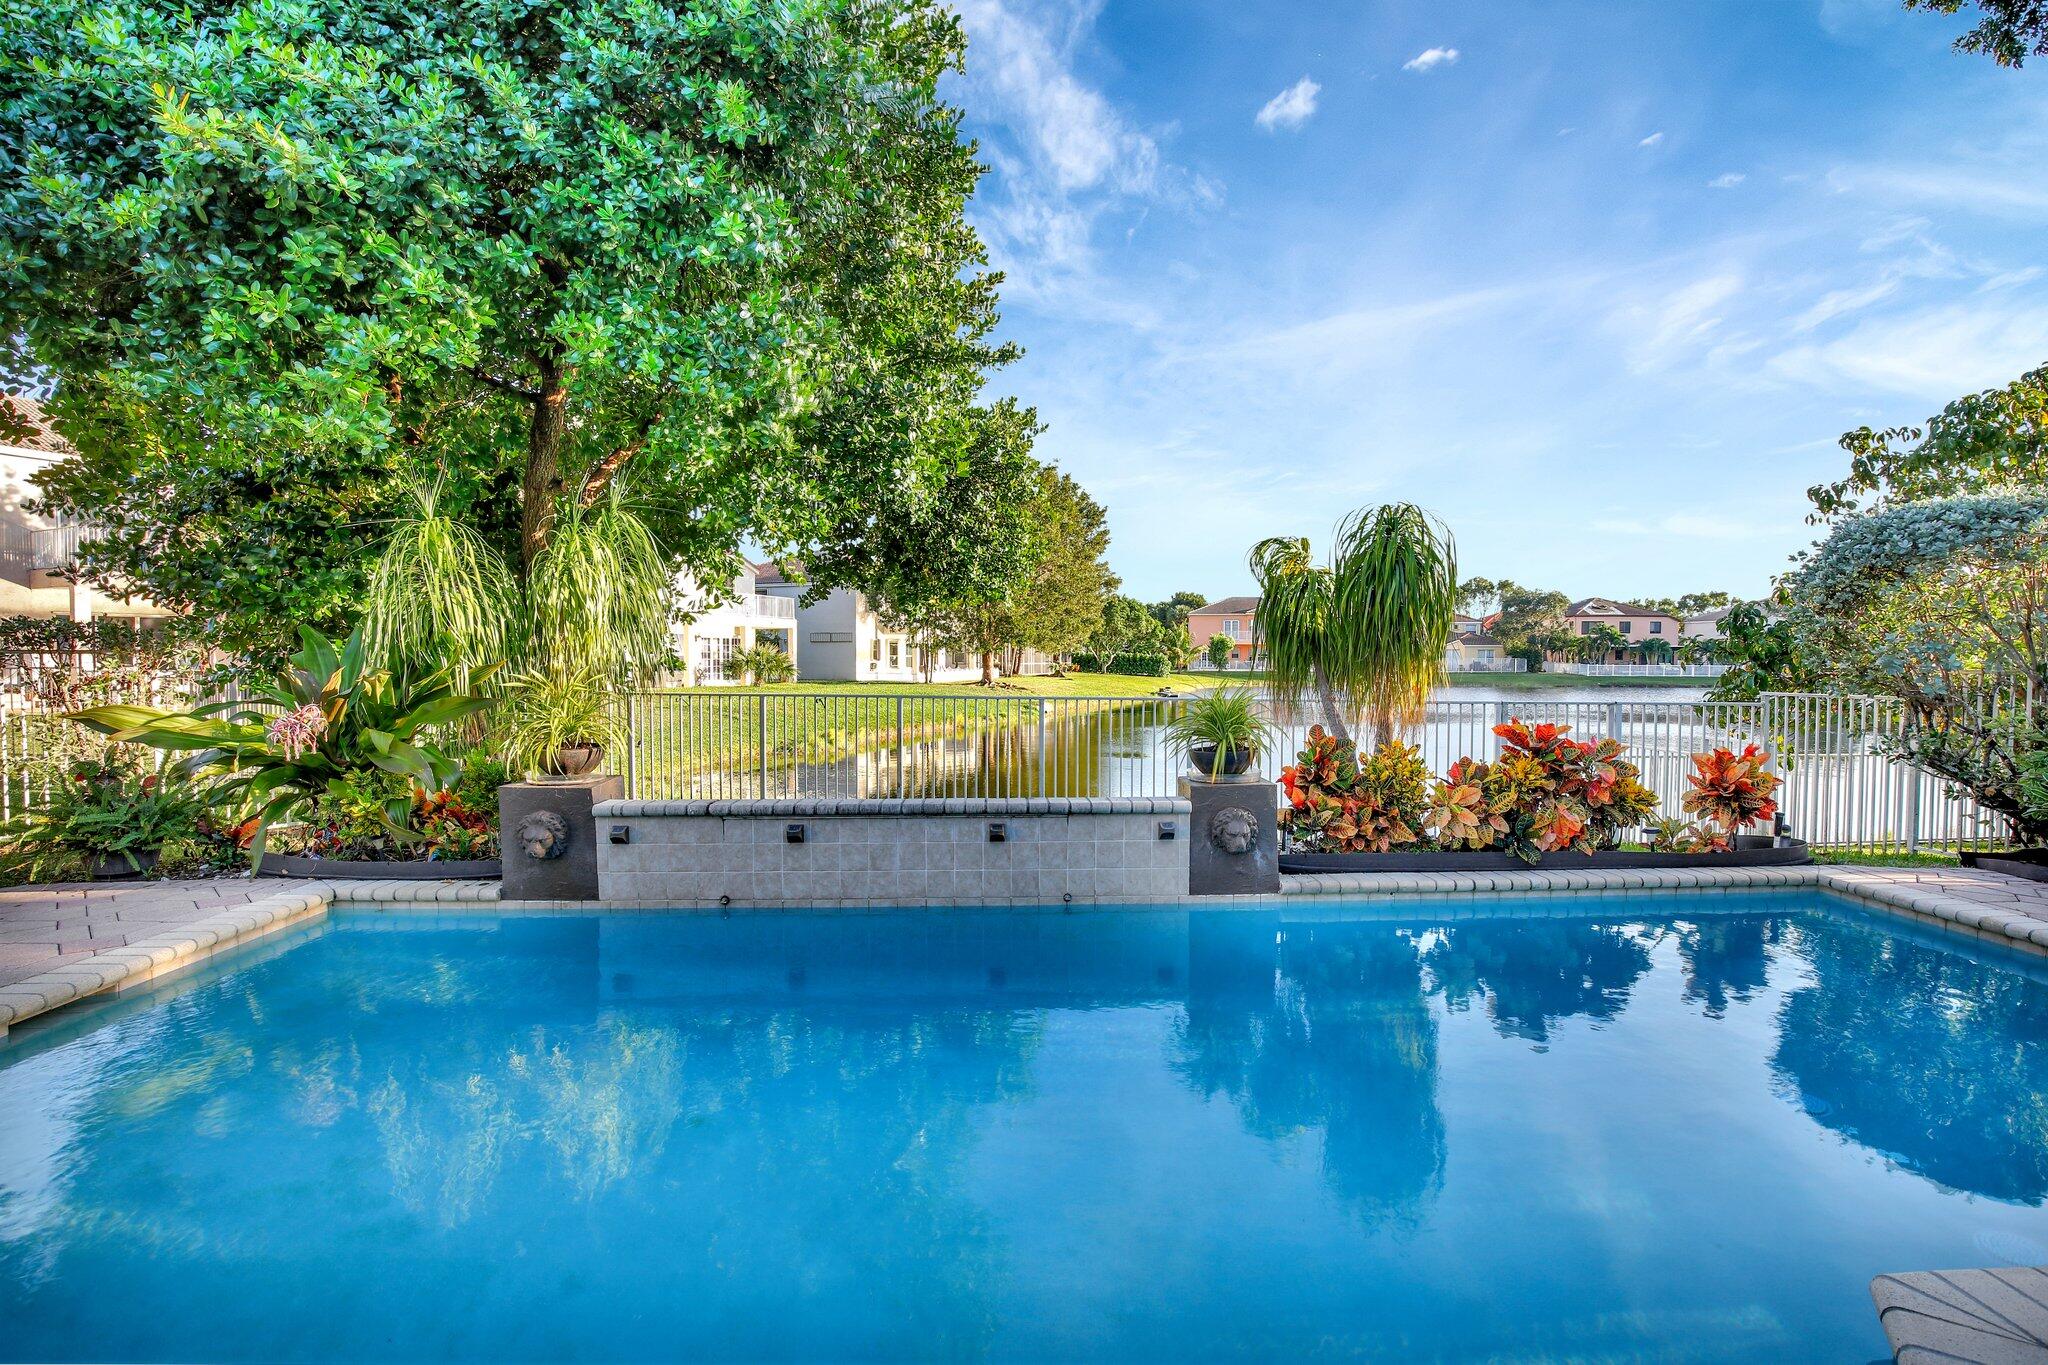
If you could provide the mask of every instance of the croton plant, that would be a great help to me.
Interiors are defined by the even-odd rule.
[[[1465,851],[1497,849],[1534,864],[1546,853],[1571,850],[1587,854],[1618,845],[1623,831],[1641,826],[1654,815],[1658,803],[1617,739],[1573,740],[1567,726],[1525,723],[1518,718],[1495,728],[1503,750],[1493,763],[1462,757],[1441,781],[1431,783],[1417,751],[1404,744],[1390,743],[1362,762],[1351,749],[1316,726],[1295,765],[1283,770],[1282,783],[1290,807],[1282,816],[1297,846],[1309,852],[1376,852],[1435,849]]]
[[[1694,772],[1685,778],[1690,789],[1683,797],[1684,809],[1710,827],[1710,846],[1725,851],[1746,826],[1772,819],[1778,811],[1774,796],[1782,779],[1767,770],[1768,755],[1752,743],[1738,753],[1721,747],[1692,757]]]

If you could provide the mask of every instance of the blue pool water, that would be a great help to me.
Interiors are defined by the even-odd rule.
[[[0,1043],[0,1353],[15,1358],[333,1359],[1130,1358],[1338,1355],[1383,1359],[1871,1360],[1885,1351],[1865,1287],[1877,1271],[2048,1260],[2048,984],[2032,959],[1966,953],[1916,929],[1805,895],[1581,902],[1500,902],[1503,918],[1441,920],[1439,905],[1316,907],[1307,921],[1253,912],[449,919],[351,914],[178,983]]]

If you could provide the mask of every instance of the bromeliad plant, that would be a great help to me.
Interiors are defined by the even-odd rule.
[[[1738,754],[1722,747],[1692,757],[1694,772],[1686,780],[1691,789],[1683,796],[1683,808],[1717,830],[1712,847],[1721,850],[1731,848],[1735,839],[1749,825],[1772,819],[1778,810],[1774,798],[1781,779],[1766,769],[1769,755],[1751,743]]]
[[[181,773],[222,773],[215,792],[255,823],[249,843],[252,859],[260,859],[268,829],[281,819],[304,814],[317,798],[372,770],[399,775],[428,792],[444,790],[459,777],[462,763],[435,744],[428,733],[482,711],[490,701],[459,691],[446,667],[419,675],[369,666],[364,633],[360,628],[339,646],[311,627],[300,627],[301,646],[280,682],[254,686],[255,699],[273,709],[225,702],[178,714],[144,706],[107,705],[69,713],[69,717],[119,742],[132,742],[185,754],[174,767]],[[472,685],[488,677],[495,665],[471,671]]]

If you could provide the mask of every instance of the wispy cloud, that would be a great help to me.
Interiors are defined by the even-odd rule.
[[[1456,63],[1461,55],[1459,49],[1448,47],[1430,47],[1402,65],[1404,70],[1420,74],[1428,72],[1439,67]]]
[[[1157,134],[1140,126],[1077,73],[1080,55],[1090,40],[1099,6],[1082,0],[955,0],[970,38],[970,57],[961,79],[983,157],[991,169],[972,208],[996,265],[1007,274],[1006,296],[1058,304],[1067,310],[1143,325],[1150,313],[1097,278],[1094,241],[1097,224],[1106,215],[1131,215],[1124,227],[1127,241],[1152,203],[1201,208],[1220,202],[1223,188],[1212,179],[1175,165],[1162,154]]]
[[[1729,171],[1715,177],[1707,182],[1708,188],[1721,189],[1732,189],[1743,183],[1746,179],[1746,174],[1739,172]]]
[[[1283,128],[1295,128],[1306,122],[1316,112],[1321,86],[1305,74],[1301,79],[1269,100],[1256,114],[1255,122],[1261,129],[1270,132]]]
[[[1638,146],[1642,148],[1652,148],[1661,144],[1665,138],[1665,134],[1662,130],[1651,133],[1639,140]]]

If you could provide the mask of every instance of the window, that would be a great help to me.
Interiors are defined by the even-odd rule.
[[[882,656],[882,641],[878,635],[871,640],[870,663],[878,666]]]
[[[890,639],[889,644],[889,667],[895,669],[902,667],[902,642],[898,639]]]
[[[1663,634],[1663,621],[1653,621],[1649,623],[1649,634]]]
[[[1619,623],[1619,630],[1621,634],[1628,635],[1632,633],[1633,622],[1624,620]]]
[[[1224,619],[1222,633],[1234,642],[1241,638],[1240,632],[1241,628],[1239,620],[1232,618]]]
[[[1590,634],[1593,626],[1592,622],[1588,621],[1581,624],[1581,634]]]

